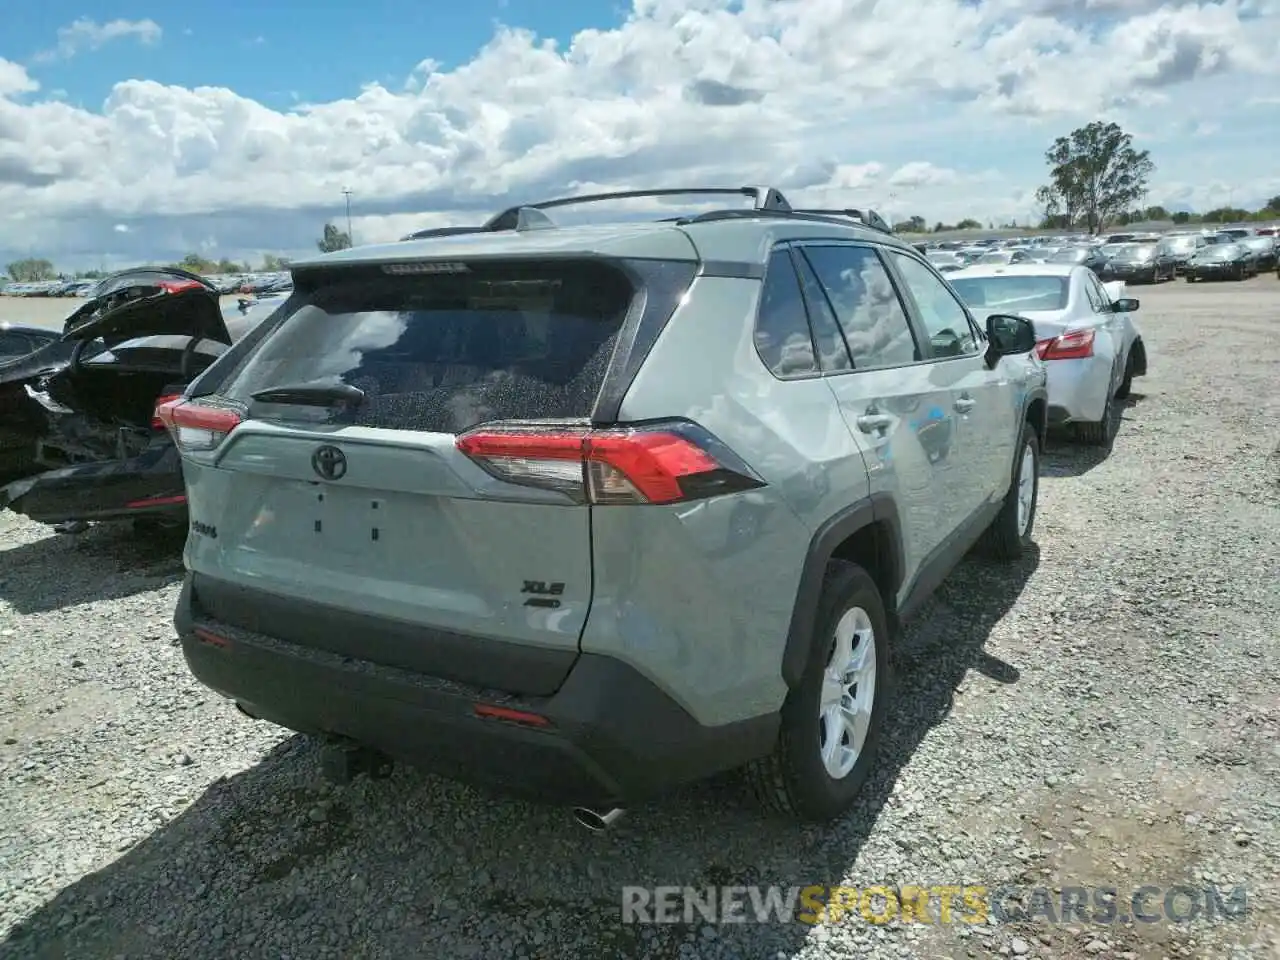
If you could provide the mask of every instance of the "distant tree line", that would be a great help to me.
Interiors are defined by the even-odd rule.
[[[273,254],[264,254],[260,264],[256,267],[247,262],[238,262],[225,258],[214,260],[193,252],[174,264],[140,264],[136,266],[156,266],[173,267],[202,275],[244,274],[257,272],[270,273],[288,269],[289,259]],[[8,278],[14,282],[27,283],[56,280],[96,280],[108,275],[108,271],[92,269],[69,272],[58,271],[52,262],[43,258],[28,258],[8,264],[5,272]]]
[[[1280,196],[1271,197],[1259,211],[1226,206],[1199,213],[1185,211],[1171,212],[1161,205],[1143,205],[1155,166],[1148,151],[1135,148],[1132,136],[1115,123],[1096,121],[1055,139],[1045,154],[1050,180],[1036,191],[1035,198],[1041,210],[1039,228],[1049,230],[1085,230],[1094,234],[1108,227],[1163,220],[1179,225],[1280,220]],[[924,217],[912,216],[894,225],[897,231],[916,234],[929,232]],[[956,225],[936,224],[931,232],[981,228],[977,221],[967,220]],[[1020,225],[1008,222],[1000,226],[1014,229]]]
[[[247,263],[240,263],[224,258],[216,260],[192,252],[177,263],[162,265],[174,267],[202,275],[231,275],[256,272],[272,273],[288,269],[288,259],[272,254],[265,254],[260,265],[256,268]],[[54,280],[85,279],[98,279],[106,274],[101,270],[83,270],[69,274],[58,271],[50,260],[34,257],[13,262],[6,266],[7,277],[14,282],[29,283]],[[350,233],[340,230],[332,223],[325,223],[321,237],[316,243],[320,252],[331,252],[349,248],[353,245]]]
[[[212,260],[200,253],[189,253],[175,264],[163,264],[205,276],[224,274],[276,273],[288,269],[289,261],[272,253],[263,253],[261,265],[255,268],[249,264],[238,264],[233,260]],[[60,273],[51,262],[40,257],[29,257],[25,260],[17,260],[5,267],[5,274],[15,283],[39,283],[43,280],[97,280],[106,274],[101,270],[81,270],[71,274]],[[327,222],[316,244],[321,253],[331,253],[336,250],[346,250],[351,244],[351,234]]]
[[[1185,211],[1171,212],[1159,204],[1116,213],[1094,229],[1150,222],[1171,222],[1177,226],[1232,223],[1267,222],[1280,220],[1280,195],[1273,197],[1260,209],[1251,211],[1246,209],[1226,206],[1201,213]],[[985,229],[1016,229],[1028,227],[1028,223],[990,221],[985,224],[971,218],[952,224],[939,222],[930,227],[923,216],[912,216],[893,224],[895,232],[913,234],[943,233]],[[1042,214],[1037,221],[1038,230],[1089,230],[1087,222],[1073,221],[1060,214]]]

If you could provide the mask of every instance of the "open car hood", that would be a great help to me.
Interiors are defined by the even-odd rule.
[[[50,375],[66,367],[70,362],[76,342],[63,339],[53,341],[27,355],[0,364],[0,385],[8,383],[31,380]]]
[[[105,278],[94,287],[85,302],[66,319],[63,340],[81,340],[101,338],[109,342],[155,335],[181,335],[230,343],[231,339],[222,317],[219,291],[205,279],[177,268],[157,267],[123,271]]]

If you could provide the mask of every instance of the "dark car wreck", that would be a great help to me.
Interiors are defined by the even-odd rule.
[[[186,526],[186,504],[179,457],[163,424],[154,417],[157,403],[182,393],[187,385],[284,301],[244,301],[224,312],[217,288],[199,276],[172,268],[146,268],[117,273],[101,281],[84,304],[67,318],[61,338],[25,356],[0,365],[0,505],[42,523],[65,523],[132,518],[146,524]]]

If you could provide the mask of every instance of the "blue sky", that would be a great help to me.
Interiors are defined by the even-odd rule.
[[[468,221],[514,201],[606,188],[768,182],[808,205],[873,206],[894,219],[1026,221],[1037,216],[1033,191],[1045,178],[1044,152],[1054,137],[1097,118],[1119,121],[1157,163],[1148,201],[1184,209],[1256,203],[1280,193],[1274,138],[1280,129],[1280,9],[1275,0],[918,0],[895,4],[848,0],[482,0],[460,5],[404,0],[327,4],[297,0],[162,3],[48,0],[7,21],[0,37],[0,263],[35,250],[63,265],[131,263],[195,253],[240,258],[306,252],[326,220],[342,216],[342,188],[351,187],[357,241],[392,239],[415,227]]]
[[[84,16],[99,22],[152,20],[163,27],[164,41],[151,46],[118,42],[67,62],[34,66],[29,72],[47,88],[65,91],[70,102],[90,108],[99,106],[117,81],[142,77],[177,86],[225,85],[264,103],[288,107],[294,93],[313,102],[350,96],[369,80],[400,84],[418,62],[431,57],[450,69],[468,61],[492,37],[498,21],[531,28],[541,36],[566,40],[587,27],[612,28],[622,21],[626,10],[610,0],[476,0],[455,4],[438,0],[363,0],[359,3],[276,0],[266,3],[245,0],[103,3],[92,0],[51,0],[25,8],[22,18],[6,18],[0,54],[20,62],[56,45],[57,30]]]

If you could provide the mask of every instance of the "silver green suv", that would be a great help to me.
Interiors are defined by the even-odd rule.
[[[1045,378],[1028,321],[1007,315],[976,319],[929,263],[870,212],[794,210],[775,189],[652,192],[742,194],[754,205],[657,222],[557,225],[545,211],[572,202],[632,197],[618,194],[516,207],[485,224],[330,254],[293,267],[294,291],[280,309],[159,412],[182,451],[191,522],[176,625],[192,672],[251,716],[449,775],[575,806],[580,821],[599,828],[632,802],[681,782],[744,766],[766,804],[807,820],[840,816],[868,775],[885,715],[891,650],[901,624],[978,540],[1001,558],[1015,559],[1031,539],[1046,413]]]

